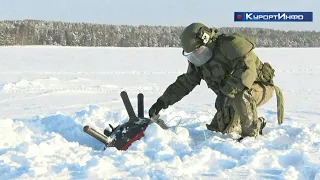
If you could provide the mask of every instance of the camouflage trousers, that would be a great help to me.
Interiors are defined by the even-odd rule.
[[[216,113],[210,125],[207,126],[208,129],[214,131],[225,133],[236,133],[244,137],[247,136],[258,136],[261,124],[257,114],[257,107],[261,106],[268,102],[272,98],[274,90],[274,86],[270,85],[265,85],[258,83],[260,84],[254,84],[251,89],[247,89],[237,94],[234,99],[228,99],[222,109]]]

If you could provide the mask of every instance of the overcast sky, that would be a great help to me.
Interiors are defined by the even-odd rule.
[[[221,1],[211,0],[120,0],[34,0],[0,0],[0,20],[19,20],[28,19],[49,20],[75,22],[82,22],[112,24],[145,25],[162,25],[185,26],[193,22],[201,22],[212,27],[223,27],[238,26],[271,28],[287,30],[313,30],[320,31],[320,0],[244,0],[240,1],[232,0],[223,0]],[[312,11],[314,14],[314,22],[233,22],[233,14],[236,11]]]

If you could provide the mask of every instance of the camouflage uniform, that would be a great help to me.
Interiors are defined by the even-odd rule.
[[[257,46],[252,40],[240,34],[224,35],[215,36],[216,30],[204,28],[211,33],[210,40],[204,45],[212,51],[212,57],[204,64],[200,66],[196,66],[189,62],[187,72],[177,77],[176,81],[169,86],[158,100],[163,102],[163,110],[179,101],[193,90],[203,80],[206,82],[207,86],[215,92],[218,98],[221,96],[224,101],[222,107],[218,108],[216,113],[210,125],[206,125],[208,129],[225,133],[229,133],[233,132],[241,134],[244,136],[257,136],[260,130],[261,124],[258,118],[256,108],[266,103],[272,97],[275,87],[278,97],[278,110],[279,124],[282,124],[283,110],[283,101],[281,91],[273,83],[274,71],[269,63],[262,63],[253,50]],[[197,36],[199,29],[203,29],[204,25],[199,23],[194,23],[185,28],[181,36],[183,50],[187,52],[191,52],[198,47],[199,41],[194,40]]]

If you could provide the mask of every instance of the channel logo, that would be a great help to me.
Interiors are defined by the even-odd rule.
[[[289,22],[293,22],[291,21],[298,22],[312,22],[313,20],[313,12],[234,12],[234,20],[235,22],[240,21],[255,21],[253,22],[260,21],[269,21],[276,22],[274,21]]]

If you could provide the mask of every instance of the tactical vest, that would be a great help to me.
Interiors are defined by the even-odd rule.
[[[268,62],[264,62],[264,63],[259,60],[256,62],[257,72],[257,78],[255,82],[256,83],[262,83],[266,85],[274,84],[273,83],[273,79],[275,75],[274,73],[275,71],[272,67]],[[224,34],[220,35],[217,39],[217,48],[218,46],[220,50],[220,44],[225,40],[231,36],[233,38],[240,38],[244,39],[252,45],[252,47],[250,51],[256,48],[256,44],[254,40],[251,38],[243,35],[239,33],[235,33],[231,35],[226,35]],[[222,64],[224,63],[222,62],[221,62]]]
[[[227,57],[224,55],[223,48],[226,49],[229,47],[222,47],[224,41],[228,41],[231,39],[237,38],[246,43],[248,43],[247,47],[249,47],[239,51],[243,51],[243,54],[248,53],[256,47],[256,43],[250,38],[244,36],[238,33],[235,33],[231,35],[227,35],[223,34],[217,37],[214,44],[213,53],[213,57],[205,64],[202,67],[196,68],[201,72],[202,78],[207,84],[208,87],[216,92],[216,90],[221,88],[225,82],[225,80],[232,71],[237,68],[246,68],[244,63],[239,65],[235,66],[234,61],[231,57]],[[256,62],[257,73],[257,77],[254,83],[262,83],[268,85],[273,84],[274,70],[268,62],[262,63],[259,59]],[[233,57],[240,56],[240,57],[243,55],[234,53]],[[229,48],[234,48],[233,46]],[[244,39],[247,41],[243,41]]]

